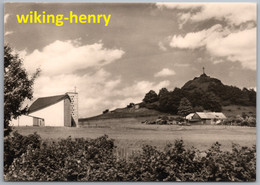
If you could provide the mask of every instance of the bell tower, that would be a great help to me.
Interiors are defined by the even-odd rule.
[[[78,126],[78,93],[76,91],[76,87],[74,92],[67,92],[66,94],[70,97],[71,103],[71,110],[72,122],[73,126]]]

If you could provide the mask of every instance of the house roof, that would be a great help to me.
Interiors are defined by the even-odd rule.
[[[226,117],[223,113],[219,112],[196,112],[197,115],[202,119],[216,119],[214,118],[219,119],[226,119]]]
[[[63,95],[52,96],[39,98],[35,101],[32,104],[29,109],[29,113],[31,113],[39,110],[54,104],[67,98],[69,98],[70,99],[68,95],[67,94],[63,94]]]
[[[196,113],[191,113],[189,114],[185,117],[186,119],[191,120],[193,115]]]

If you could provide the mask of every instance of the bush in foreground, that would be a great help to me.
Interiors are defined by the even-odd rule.
[[[147,145],[143,147],[141,151],[133,155],[127,160],[117,159],[113,152],[115,149],[114,141],[105,135],[96,139],[85,139],[81,138],[77,139],[68,138],[55,142],[42,142],[39,136],[36,134],[32,136],[38,138],[38,146],[34,142],[21,145],[19,155],[12,155],[14,159],[5,172],[5,179],[9,181],[255,181],[256,177],[256,148],[241,147],[234,144],[231,152],[221,150],[221,144],[215,143],[211,148],[204,152],[202,152],[194,148],[186,149],[182,140],[178,140],[173,144],[168,144],[163,151],[161,151],[152,146]],[[5,155],[14,150],[8,150],[8,145],[13,146],[13,142],[17,142],[19,137],[21,141],[24,136],[15,134],[13,140],[5,141]],[[18,145],[24,142],[20,142]]]

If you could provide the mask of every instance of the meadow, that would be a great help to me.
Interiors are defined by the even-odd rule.
[[[24,136],[36,132],[45,140],[57,140],[71,136],[73,138],[91,138],[93,139],[107,134],[109,138],[114,139],[118,150],[122,150],[123,153],[131,153],[134,151],[140,150],[142,146],[147,144],[155,146],[159,149],[163,149],[167,143],[173,143],[177,139],[182,139],[187,147],[194,147],[200,150],[207,150],[213,143],[220,142],[222,150],[230,151],[231,149],[232,143],[250,147],[256,144],[256,127],[225,126],[221,125],[193,125],[189,126],[175,125],[149,125],[141,124],[141,122],[149,118],[133,118],[111,119],[92,120],[81,124],[81,127],[15,127],[14,129]],[[151,116],[149,119],[153,119]]]

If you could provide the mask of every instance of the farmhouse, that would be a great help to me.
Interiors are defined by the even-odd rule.
[[[189,122],[199,122],[203,124],[217,124],[225,120],[226,119],[227,119],[225,115],[221,112],[195,112],[190,114],[185,117]]]
[[[15,126],[64,126],[68,127],[77,126],[78,124],[78,93],[74,92],[69,92],[62,95],[52,96],[39,98],[35,101],[32,104],[29,108],[28,114],[26,115],[21,116],[16,119],[12,120],[12,125]]]

